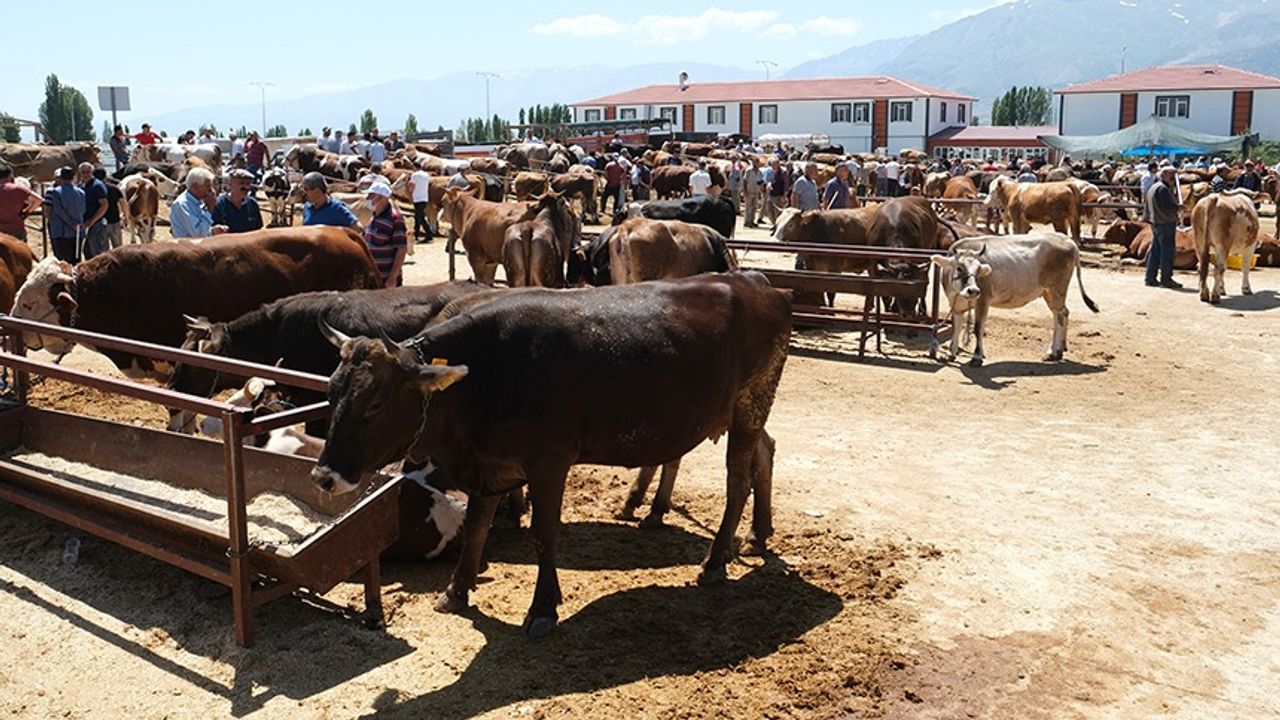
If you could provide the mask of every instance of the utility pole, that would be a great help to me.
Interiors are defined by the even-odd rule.
[[[766,80],[770,80],[770,68],[776,67],[779,65],[775,62],[770,60],[757,60],[756,63],[762,65],[764,69],[766,76]]]
[[[486,111],[485,116],[486,121],[491,118],[490,99],[490,80],[501,77],[499,74],[491,72],[476,72],[475,74],[484,78],[485,84]]]
[[[261,129],[262,136],[265,137],[267,132],[266,117],[266,112],[265,91],[267,87],[274,87],[273,83],[262,81],[252,81],[248,84],[259,88],[261,92],[261,120],[262,124]]]
[[[1120,66],[1120,73],[1123,74],[1125,73],[1126,61],[1127,45],[1122,47],[1121,59]]]

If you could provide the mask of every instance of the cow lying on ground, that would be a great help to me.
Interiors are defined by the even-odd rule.
[[[1103,242],[1125,245],[1125,250],[1122,257],[1146,261],[1153,241],[1154,234],[1150,224],[1143,222],[1121,221],[1112,225],[1104,235]],[[1191,230],[1179,228],[1176,231],[1174,269],[1195,269],[1196,261],[1195,239]]]
[[[343,358],[329,385],[333,412],[327,444],[311,476],[323,491],[352,491],[366,473],[403,457],[431,457],[469,496],[461,556],[450,585],[435,607],[442,612],[464,611],[476,582],[482,551],[501,493],[527,484],[533,505],[532,529],[539,569],[533,600],[523,627],[534,638],[553,631],[561,598],[556,567],[566,475],[573,464],[654,465],[681,456],[705,440],[727,433],[728,490],[722,523],[703,563],[699,583],[724,581],[735,534],[749,494],[756,495],[750,543],[759,547],[771,534],[771,488],[753,463],[785,361],[791,326],[789,297],[755,273],[736,273],[569,292],[537,289],[508,293],[429,329],[402,345],[330,333]]]
[[[179,347],[186,334],[185,315],[206,317],[214,321],[229,321],[277,298],[311,290],[373,288],[382,284],[368,249],[358,235],[348,228],[314,227],[272,229],[208,238],[199,243],[160,243],[122,246],[73,267],[50,256],[38,263],[18,293],[13,316],[158,344]],[[147,376],[166,380],[168,373],[162,363],[112,350],[101,351],[130,377]],[[28,347],[62,355],[72,350],[74,342],[27,332],[23,337]]]
[[[677,220],[689,223],[697,223],[714,229],[727,239],[733,237],[737,216],[733,204],[729,199],[718,196],[700,195],[687,198],[670,200],[655,200],[643,204],[631,202],[625,211],[615,213],[611,224],[618,225],[627,218],[639,216],[655,220]]]
[[[559,288],[565,286],[565,263],[570,250],[579,244],[581,224],[564,197],[552,191],[539,198],[533,217],[516,223],[507,228],[503,242],[502,259],[506,281],[512,287],[548,287]]]
[[[981,367],[985,358],[983,345],[985,325],[990,307],[1017,308],[1043,297],[1054,316],[1053,336],[1044,360],[1061,360],[1067,348],[1067,325],[1069,314],[1066,302],[1073,269],[1079,283],[1081,296],[1088,308],[1096,313],[1099,309],[1085,291],[1080,274],[1078,246],[1067,237],[1051,233],[1032,234],[966,239],[953,244],[949,255],[935,255],[932,259],[939,269],[943,288],[948,298],[953,322],[969,311],[974,309],[976,342],[971,365]],[[950,359],[954,360],[959,350],[959,332],[953,332],[949,351]]]
[[[1217,304],[1224,293],[1223,289],[1226,260],[1229,255],[1240,255],[1242,259],[1242,295],[1252,295],[1249,273],[1259,236],[1259,218],[1250,195],[1224,193],[1208,196],[1197,203],[1192,212],[1192,217],[1199,270],[1200,300]],[[1214,285],[1211,294],[1208,288],[1207,281],[1210,262],[1214,263]]]

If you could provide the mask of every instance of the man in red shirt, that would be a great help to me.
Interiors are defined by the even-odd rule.
[[[268,157],[269,150],[266,144],[260,137],[257,131],[251,131],[245,144],[245,159],[246,169],[254,174],[255,178],[260,178]]]
[[[160,136],[151,131],[151,126],[145,122],[142,126],[142,132],[138,133],[134,137],[138,144],[142,146],[152,145],[160,142],[161,138]]]
[[[6,233],[25,241],[27,237],[25,222],[26,214],[40,208],[43,198],[28,188],[16,182],[12,169],[6,164],[0,162],[0,233]]]
[[[611,197],[614,201],[614,213],[619,212],[624,201],[621,195],[623,180],[628,174],[616,156],[605,165],[604,172],[606,183],[600,199],[600,213],[607,212],[608,201]]]

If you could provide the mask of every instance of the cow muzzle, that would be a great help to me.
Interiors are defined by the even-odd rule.
[[[963,296],[967,298],[977,298],[981,293],[980,288],[971,285],[964,288],[962,292]]]
[[[311,472],[311,478],[322,491],[336,496],[356,490],[357,484],[350,482],[339,473],[325,466],[317,465]]]

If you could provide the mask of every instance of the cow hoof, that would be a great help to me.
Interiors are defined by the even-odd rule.
[[[657,529],[665,526],[663,516],[651,513],[639,522],[639,527],[643,529]]]
[[[740,554],[744,556],[757,557],[764,556],[767,552],[767,542],[750,535],[740,549]]]
[[[982,366],[984,362],[983,358],[979,357],[975,357],[967,364],[971,367],[977,368]]]
[[[557,624],[557,618],[554,614],[550,616],[527,616],[523,624],[523,628],[527,637],[531,639],[536,639],[545,637],[552,633]]]
[[[1209,300],[1210,303],[1214,305],[1220,304],[1221,300],[1221,296],[1212,296]]]
[[[1048,353],[1043,356],[1043,361],[1048,362],[1057,362],[1063,360],[1063,355],[1060,353]]]
[[[1253,293],[1252,289],[1248,287],[1244,287],[1246,288],[1242,288],[1242,294],[1245,295],[1252,295]]]
[[[616,520],[628,522],[635,522],[639,519],[635,512],[636,508],[630,507],[625,507],[614,515]]]
[[[448,591],[444,591],[439,598],[434,606],[436,612],[452,614],[462,613],[468,606],[468,599],[464,596],[460,598],[455,596]]]
[[[721,584],[727,580],[727,571],[724,565],[712,568],[704,567],[700,572],[697,579],[697,584],[701,586],[711,586]]]

